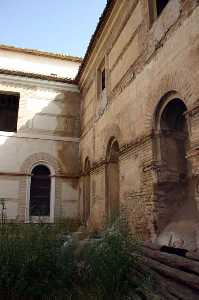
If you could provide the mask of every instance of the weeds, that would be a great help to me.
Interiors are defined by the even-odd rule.
[[[45,224],[8,225],[6,224],[0,227],[0,287],[1,299],[14,300],[62,300],[66,299],[77,300],[98,300],[119,299],[123,300],[132,299],[143,299],[144,291],[147,290],[150,284],[147,280],[150,277],[137,276],[137,267],[140,257],[140,243],[130,232],[126,227],[117,222],[116,224],[105,230],[98,239],[88,239],[84,242],[70,241],[64,248],[63,243],[62,233],[68,233],[68,229],[63,224],[58,226],[52,226]],[[76,255],[79,246],[81,255]]]

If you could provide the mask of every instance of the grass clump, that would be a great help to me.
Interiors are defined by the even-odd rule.
[[[3,299],[21,299],[28,300],[41,299],[42,297],[59,296],[60,289],[66,295],[71,287],[71,277],[73,270],[73,263],[72,248],[61,252],[62,241],[57,238],[57,234],[55,228],[43,224],[37,225],[33,224],[19,225],[12,225],[0,226],[0,294],[3,295]]]
[[[146,295],[150,285],[149,278],[142,275],[138,272],[140,260],[141,244],[131,233],[126,226],[121,226],[120,222],[117,222],[108,228],[97,238],[89,238],[85,240],[77,242],[77,240],[70,237],[69,241],[64,247],[62,233],[68,233],[63,224],[59,227],[45,224],[4,225],[0,227],[0,299],[9,300],[62,300],[66,299],[75,300],[107,300],[111,299],[126,300],[147,299]]]
[[[83,255],[80,264],[79,277],[78,281],[80,294],[79,298],[76,295],[76,299],[101,299],[99,300],[119,299],[124,300],[131,299],[147,299],[144,295],[151,285],[149,276],[142,276],[141,274],[137,275],[137,268],[139,268],[141,247],[141,242],[136,239],[135,237],[125,225],[125,229],[119,222],[117,222],[107,229],[102,235],[100,239],[95,240],[91,240],[89,244],[85,247]]]

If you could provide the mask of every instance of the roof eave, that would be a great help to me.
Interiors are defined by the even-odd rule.
[[[66,83],[71,84],[77,84],[76,79],[65,78],[59,77],[55,77],[47,75],[42,74],[30,73],[25,72],[21,71],[13,70],[4,69],[0,69],[0,74],[10,75],[15,76],[25,77],[29,78],[45,80],[50,81]]]
[[[91,54],[95,47],[98,39],[102,32],[108,20],[111,13],[116,2],[116,0],[107,0],[107,3],[105,8],[101,16],[97,25],[94,33],[92,36],[87,49],[86,52],[86,53],[80,66],[79,69],[78,73],[75,79],[78,84],[89,59]]]
[[[17,47],[8,45],[0,44],[0,48],[1,50],[5,50],[14,52],[18,52],[22,53],[27,54],[38,56],[48,57],[50,58],[59,59],[67,61],[77,62],[78,63],[82,63],[82,58],[74,56],[67,55],[59,53],[55,53],[47,52],[35,49],[30,49]]]

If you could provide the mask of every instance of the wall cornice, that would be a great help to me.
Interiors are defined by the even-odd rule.
[[[11,177],[22,177],[31,176],[31,173],[19,172],[10,172],[0,171],[0,176]],[[75,179],[79,179],[79,175],[75,174],[56,174],[49,177],[53,177],[60,178]]]
[[[21,85],[29,87],[35,87],[35,85],[40,87],[43,88],[51,89],[59,91],[65,91],[78,92],[79,94],[79,90],[78,85],[66,82],[68,81],[63,79],[63,83],[62,81],[49,79],[47,75],[47,77],[43,76],[36,76],[38,75],[32,76],[32,74],[26,74],[20,75],[20,72],[16,72],[16,74],[8,71],[7,73],[1,70],[0,71],[0,82],[4,82],[7,84],[9,83]]]
[[[12,133],[0,131],[0,137],[10,138],[27,139],[33,139],[46,140],[58,142],[61,141],[66,142],[70,142],[79,143],[80,141],[80,139],[79,138],[67,137],[57,136],[51,135],[31,134],[33,133],[22,133],[18,132],[16,133]]]

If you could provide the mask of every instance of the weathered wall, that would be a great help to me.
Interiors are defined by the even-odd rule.
[[[19,109],[18,116],[17,133],[7,132],[0,131],[0,198],[4,198],[6,202],[6,213],[8,218],[14,219],[27,220],[28,214],[30,179],[31,170],[34,165],[38,163],[45,163],[51,170],[52,180],[54,180],[54,190],[53,201],[55,206],[54,211],[54,218],[61,217],[77,217],[78,196],[79,155],[80,107],[79,91],[76,85],[70,85],[66,83],[58,83],[41,80],[22,78],[15,76],[1,75],[0,76],[0,90],[20,93]]]
[[[83,99],[81,109],[81,138],[80,147],[81,167],[83,171],[86,157],[88,156],[92,164],[91,177],[91,203],[92,209],[90,222],[103,219],[105,212],[106,184],[105,180],[106,158],[106,151],[109,139],[114,136],[119,143],[120,149],[119,163],[120,167],[120,198],[121,208],[128,213],[130,221],[137,230],[142,233],[144,237],[156,238],[158,225],[156,221],[157,209],[162,210],[156,204],[158,200],[155,187],[159,180],[159,167],[157,163],[157,154],[154,145],[154,115],[160,99],[170,91],[174,91],[185,103],[188,111],[187,117],[190,128],[189,135],[190,144],[189,151],[198,144],[197,129],[198,124],[195,117],[193,122],[189,112],[193,106],[197,104],[199,88],[198,84],[199,76],[198,62],[199,32],[198,22],[199,18],[199,9],[197,1],[188,1],[171,0],[157,20],[152,25],[150,20],[147,0],[133,1],[117,1],[106,25],[91,54],[80,80],[80,87]],[[107,104],[104,109],[100,110],[101,103],[97,93],[97,71],[104,57],[107,76]],[[189,175],[193,194],[195,187],[192,179],[198,171],[198,162],[195,158],[195,172],[190,168]],[[81,210],[82,197],[83,193],[81,193],[80,206]]]

